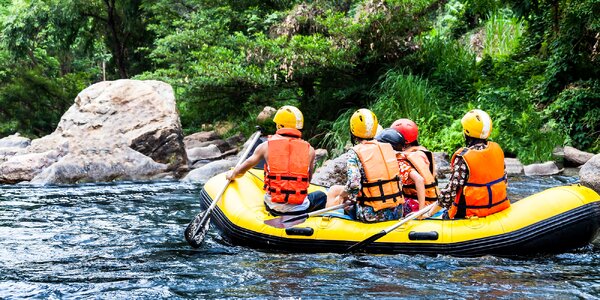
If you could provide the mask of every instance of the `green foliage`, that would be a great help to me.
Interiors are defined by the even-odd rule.
[[[553,122],[549,122],[541,113],[537,111],[526,93],[516,91],[510,88],[502,88],[498,89],[484,89],[479,91],[477,101],[476,107],[484,107],[489,112],[493,122],[493,132],[491,138],[502,145],[508,156],[516,156],[524,163],[530,163],[538,161],[546,161],[551,159],[552,150],[564,140],[563,133]]]
[[[0,117],[3,123],[0,127],[0,137],[16,132],[20,132],[25,135],[39,137],[53,131],[62,115],[72,103],[77,93],[87,85],[84,75],[73,73],[61,78],[48,79],[39,68],[30,70],[20,70],[11,75],[11,79],[0,88],[0,107],[4,108],[0,112]]]
[[[424,119],[438,109],[438,98],[439,91],[428,84],[428,82],[411,74],[405,75],[402,71],[390,70],[383,79],[376,94],[378,95],[376,102],[372,106],[372,110],[376,114],[381,125],[388,126],[396,120],[400,118],[409,118],[413,120]]]
[[[560,126],[568,133],[570,144],[579,149],[589,149],[589,151],[596,153],[600,153],[600,79],[593,81],[582,81],[573,83],[565,89],[558,95],[557,100],[550,105],[547,109]]]
[[[505,10],[502,10],[491,15],[485,23],[483,32],[485,36],[483,44],[483,56],[487,55],[496,58],[508,57],[519,45],[521,37],[524,31],[524,25],[515,17],[511,16],[511,13]]]
[[[349,126],[350,117],[351,117],[355,110],[350,109],[346,111],[339,116],[335,121],[327,122],[322,122],[320,125],[321,129],[326,132],[322,144],[323,146],[331,150],[331,155],[339,155],[343,153],[347,147],[351,146]]]
[[[375,111],[384,127],[399,117],[410,117],[419,124],[421,143],[433,150],[451,152],[464,143],[459,120],[471,107],[486,110],[494,120],[493,139],[499,142],[510,156],[517,156],[525,163],[549,159],[552,147],[567,143],[585,150],[598,152],[600,60],[599,31],[600,0],[524,0],[441,1],[429,0],[346,0],[336,1],[314,0],[231,0],[219,1],[197,0],[76,0],[18,1],[0,0],[0,136],[19,131],[32,137],[50,133],[79,90],[102,79],[102,62],[106,63],[106,78],[158,79],[170,83],[175,91],[184,131],[190,133],[204,128],[231,127],[228,135],[240,131],[247,135],[254,131],[255,116],[266,106],[298,105],[305,115],[305,136],[314,144],[341,152],[349,143],[348,121],[355,108],[368,107]]]
[[[451,100],[457,102],[466,97],[473,89],[473,83],[477,81],[478,73],[477,75],[476,55],[458,41],[449,41],[442,37],[424,37],[422,44],[422,50],[413,56],[415,67],[418,73],[443,87]]]
[[[450,115],[433,114],[429,119],[418,120],[419,132],[419,143],[425,146],[432,151],[442,151],[451,154],[455,152],[460,147],[464,146],[464,138],[462,132],[462,126],[460,122],[460,118],[455,118]]]

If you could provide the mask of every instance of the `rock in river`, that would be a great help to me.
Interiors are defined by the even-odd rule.
[[[591,188],[600,194],[600,154],[596,154],[589,160],[584,164],[579,173],[580,180],[582,184],[586,186]]]
[[[55,131],[50,135],[31,141],[31,145],[0,164],[0,183],[14,183],[24,181],[33,181],[37,183],[69,183],[121,179],[136,180],[163,177],[167,173],[177,175],[187,170],[187,156],[184,148],[182,131],[173,91],[170,85],[157,81],[118,80],[97,83],[83,90],[77,97],[74,103],[62,117]]]

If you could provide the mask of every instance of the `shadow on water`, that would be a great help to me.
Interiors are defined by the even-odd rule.
[[[212,229],[200,250],[191,249],[182,238],[183,229],[200,209],[198,198],[200,186],[176,182],[149,182],[143,183],[96,184],[40,187],[24,185],[0,186],[0,298],[203,298],[345,297],[469,298],[593,298],[600,294],[600,245],[591,245],[570,253],[532,258],[500,258],[491,256],[467,258],[396,255],[304,254],[267,253],[245,248],[225,245]],[[553,177],[511,177],[509,191],[513,201],[550,187],[574,183],[578,178],[557,176]]]

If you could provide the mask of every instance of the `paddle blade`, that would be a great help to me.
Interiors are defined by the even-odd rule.
[[[289,228],[301,223],[302,223],[306,220],[308,216],[306,215],[302,215],[304,216],[282,216],[277,218],[266,220],[265,219],[264,224],[277,228]]]
[[[209,229],[210,224],[209,219],[205,211],[197,215],[190,223],[186,228],[184,232],[184,236],[189,245],[195,248],[199,248],[205,236]]]
[[[346,251],[346,252],[350,252],[357,251],[361,249],[365,246],[373,242],[386,235],[388,233],[384,230],[382,230],[382,231],[368,238],[349,247]]]

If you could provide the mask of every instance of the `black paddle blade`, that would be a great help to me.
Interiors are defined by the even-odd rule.
[[[306,215],[303,215],[299,216],[283,216],[267,220],[264,221],[264,224],[277,228],[289,228],[301,223],[302,223],[306,220],[308,216]]]
[[[347,252],[352,252],[357,251],[361,249],[365,246],[373,242],[386,235],[388,233],[384,230],[382,230],[382,231],[368,238],[349,247],[346,251]]]
[[[199,248],[205,236],[209,229],[210,223],[209,218],[206,217],[206,212],[198,214],[190,223],[185,229],[184,234],[185,239],[191,247],[195,248]]]

